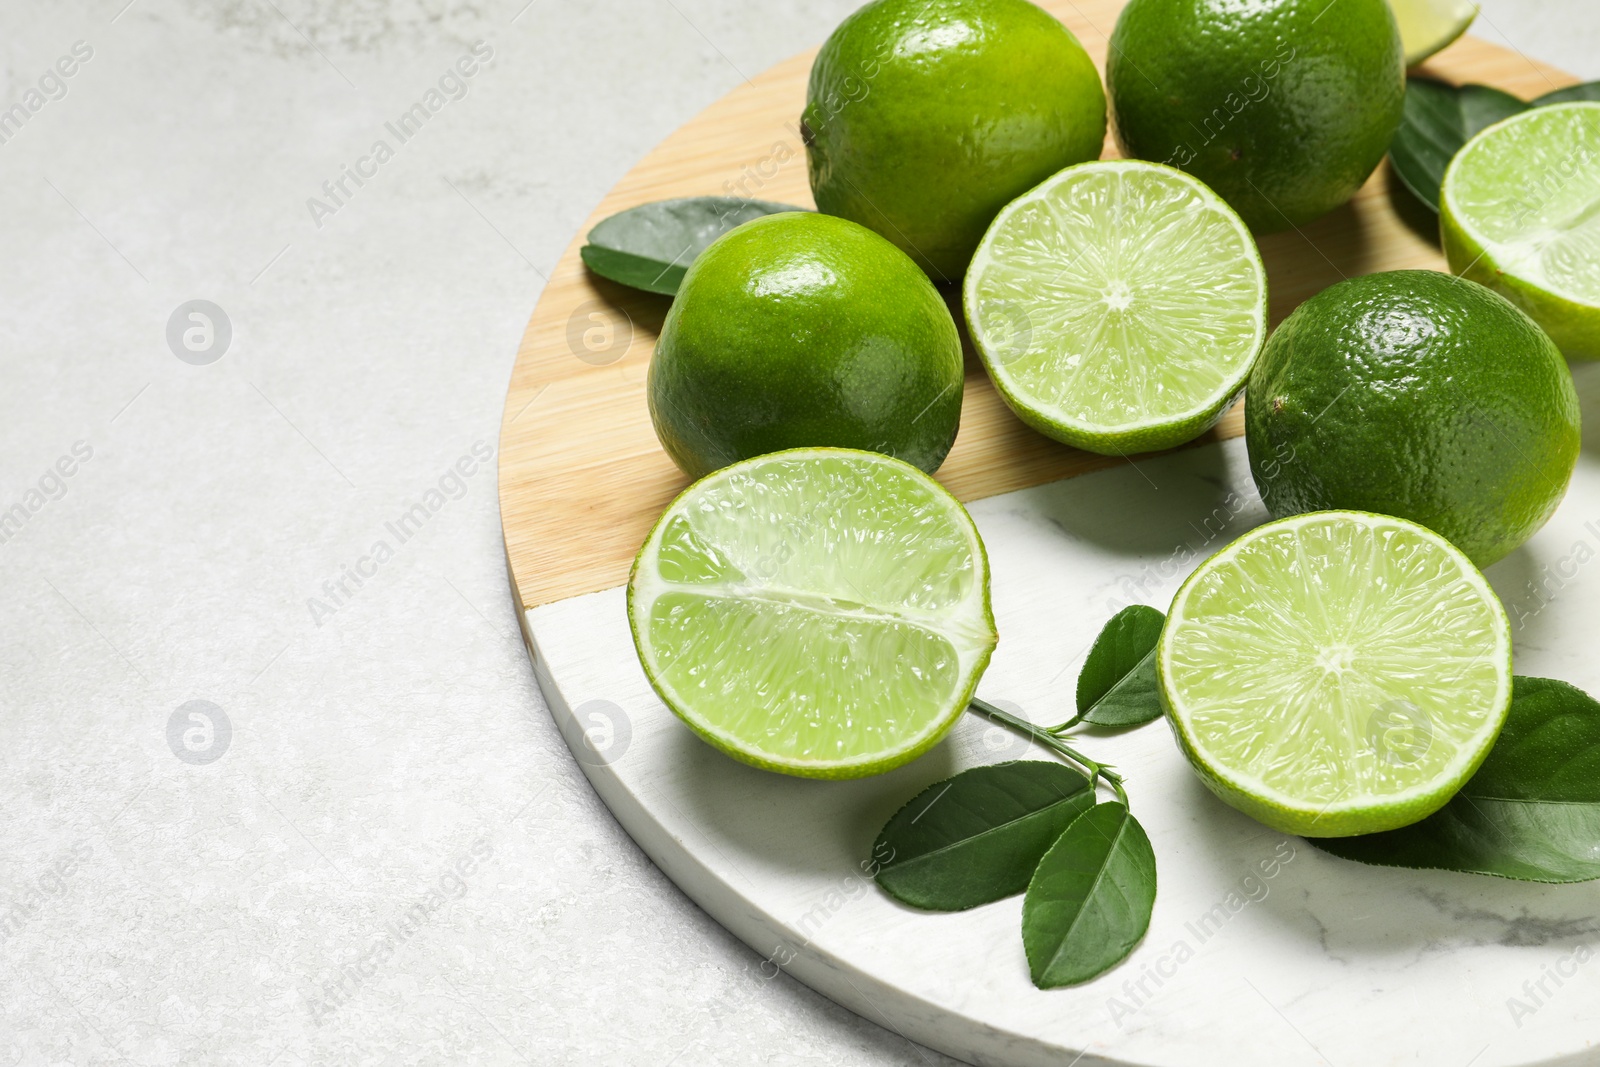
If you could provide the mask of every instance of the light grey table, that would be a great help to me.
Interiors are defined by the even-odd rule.
[[[548,719],[517,635],[503,567],[492,460],[507,373],[544,276],[593,204],[650,146],[742,79],[826,36],[853,0],[805,0],[758,10],[738,0],[133,0],[7,4],[0,13],[1,110],[21,103],[27,118],[0,122],[0,581],[0,1064],[535,1063],[852,1065],[950,1063],[778,976],[698,910],[642,856],[595,798]],[[1588,77],[1600,76],[1600,21],[1589,0],[1490,0],[1477,32]],[[387,129],[432,89],[437,109],[419,130]]]

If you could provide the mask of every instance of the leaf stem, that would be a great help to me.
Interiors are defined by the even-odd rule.
[[[1096,780],[1102,779],[1108,784],[1125,807],[1129,805],[1122,776],[1107,765],[1084,756],[1054,732],[1070,726],[1070,722],[1054,728],[1044,728],[1011,714],[975,696],[971,701],[969,709],[998,724],[1025,736],[1078,765],[1089,773],[1092,786]]]

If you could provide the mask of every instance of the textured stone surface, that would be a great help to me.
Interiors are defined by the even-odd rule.
[[[778,976],[676,891],[619,830],[571,761],[534,688],[505,587],[492,468],[472,458],[495,444],[506,375],[542,278],[594,202],[652,144],[741,79],[824,37],[853,0],[818,0],[757,8],[730,0],[496,0],[76,0],[0,12],[0,109],[19,102],[81,40],[92,53],[1,147],[0,512],[22,502],[29,518],[0,545],[0,938],[0,1064],[601,1063],[919,1064],[948,1062]],[[1600,76],[1600,24],[1585,1],[1491,0],[1481,33],[1589,77]],[[166,335],[173,310],[196,298],[216,303],[232,325],[228,350],[204,366],[176,358]],[[494,54],[407,144],[384,131],[481,40]],[[337,203],[320,191],[381,138],[395,153]],[[387,527],[420,502],[424,516],[403,541]]]

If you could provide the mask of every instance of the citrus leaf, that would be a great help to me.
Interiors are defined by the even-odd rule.
[[[1149,925],[1156,892],[1156,860],[1146,833],[1122,803],[1097,804],[1072,822],[1042,859],[1028,886],[1023,906],[1022,935],[1033,982],[1040,989],[1078,984],[1099,975],[1123,960],[1142,939]]]
[[[674,296],[688,268],[682,265],[664,264],[657,260],[595,244],[587,244],[580,249],[580,257],[591,271],[610,280],[638,289]]]
[[[1045,852],[1075,818],[1094,804],[1094,793],[1085,775],[1059,763],[1043,761],[1017,761],[976,768],[928,787],[897,812],[882,829],[872,855],[881,861],[875,880],[892,897],[919,908],[944,911],[963,910],[1022,892]]]
[[[1402,122],[1390,146],[1390,161],[1395,173],[1411,192],[1437,213],[1442,181],[1449,163],[1459,149],[1479,131],[1531,106],[1512,95],[1487,86],[1471,84],[1457,87],[1428,77],[1410,76],[1407,81]]]
[[[1082,720],[1101,727],[1118,728],[1137,726],[1161,717],[1164,713],[1153,647],[1138,663],[1086,712],[1081,715]]]
[[[1443,809],[1415,825],[1384,833],[1340,839],[1316,839],[1311,843],[1334,855],[1376,865],[1454,870],[1538,882],[1578,882],[1600,878],[1600,704],[1580,690],[1557,680],[1515,677],[1512,706],[1504,729],[1481,768]]]
[[[1600,82],[1588,82],[1556,90],[1535,99],[1530,106],[1539,107],[1560,103],[1595,101],[1600,101]]]
[[[1087,657],[1078,679],[1076,697],[1079,719],[1103,727],[1129,727],[1150,721],[1163,715],[1153,654],[1166,618],[1161,611],[1145,605],[1134,605],[1122,610],[1109,621],[1098,636]]]
[[[1600,803],[1600,703],[1573,685],[1552,679],[1515,676],[1513,680],[1513,700],[1508,720],[1490,754],[1468,785],[1474,795],[1554,803]]]
[[[785,204],[725,196],[712,196],[656,201],[625,210],[598,223],[588,232],[588,242],[579,253],[591,271],[623,285],[673,296],[692,261],[717,238],[740,224],[765,215],[804,209]]]

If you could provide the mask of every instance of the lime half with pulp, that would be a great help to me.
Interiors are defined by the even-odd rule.
[[[1600,102],[1574,102],[1531,109],[1483,130],[1456,154],[1444,176],[1440,200],[1442,240],[1451,271],[1499,291],[1535,319],[1570,359],[1600,359]]]
[[[1507,714],[1511,692],[1511,639],[1505,610],[1479,571],[1445,539],[1409,521],[1366,513],[1330,511],[1292,517],[1254,529],[1208,560],[1182,586],[1173,603],[1156,654],[1163,696],[1177,740],[1204,783],[1225,802],[1281,832],[1317,837],[1340,837],[1384,831],[1417,822],[1440,808],[1476,770],[1495,740]]]
[[[631,628],[645,673],[663,702],[707,742],[738,759],[774,771],[815,778],[848,778],[880,773],[911,760],[937,743],[965,709],[996,644],[986,554],[973,522],[957,500],[917,468],[880,454],[840,449],[799,449],[752,458],[715,472],[687,489],[665,510],[637,556],[627,589]]]
[[[1004,399],[1025,423],[1055,439],[1086,450],[1111,455],[1168,448],[1189,441],[1210,427],[1239,393],[1267,334],[1267,282],[1257,245],[1235,211],[1198,179],[1160,164],[1118,159],[1066,168],[1003,209],[981,241],[964,282],[964,307],[973,341]]]
[[[1476,17],[1480,6],[1473,0],[1390,0],[1400,32],[1406,66],[1413,66],[1442,50],[1461,36]]]

